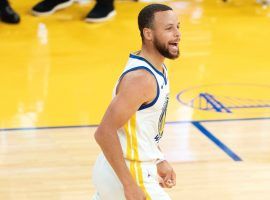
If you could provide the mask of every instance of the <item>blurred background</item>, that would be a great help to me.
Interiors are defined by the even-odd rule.
[[[1,93],[0,106],[0,199],[89,199],[94,190],[91,184],[91,167],[99,150],[92,136],[104,113],[112,97],[112,90],[127,61],[129,54],[142,48],[137,25],[137,17],[140,10],[149,3],[156,3],[150,0],[134,1],[97,2],[90,0],[73,1],[69,0],[61,0],[42,3],[36,0],[21,1],[17,0],[0,0],[0,89]],[[161,145],[168,159],[174,163],[179,179],[176,189],[168,191],[173,199],[242,199],[269,199],[270,169],[270,39],[270,12],[269,1],[249,0],[180,0],[160,2],[170,6],[179,14],[181,37],[180,47],[181,57],[175,61],[166,60],[171,85],[170,100],[164,139]]]

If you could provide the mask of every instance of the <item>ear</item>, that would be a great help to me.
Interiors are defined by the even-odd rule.
[[[143,31],[143,33],[145,40],[150,41],[154,40],[153,39],[153,33],[151,29],[149,28],[144,28]]]

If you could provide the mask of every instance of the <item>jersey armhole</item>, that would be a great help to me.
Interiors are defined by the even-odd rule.
[[[154,76],[155,79],[157,84],[157,93],[155,98],[150,103],[141,105],[138,110],[139,110],[139,111],[150,107],[154,105],[158,99],[160,91],[159,90],[159,85],[156,77],[152,71],[146,67],[144,66],[137,66],[139,67],[135,67],[124,72],[120,77],[118,81],[119,84],[120,82],[124,76],[128,73],[136,70],[140,70],[142,69],[147,71]],[[117,84],[116,89],[117,91],[118,86]]]

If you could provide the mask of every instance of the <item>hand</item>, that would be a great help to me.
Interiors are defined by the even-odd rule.
[[[146,200],[146,196],[139,186],[135,184],[130,184],[132,185],[124,186],[124,191],[126,199],[127,200]]]
[[[167,188],[171,188],[176,185],[176,175],[173,169],[169,163],[165,160],[157,164],[157,171],[159,176],[159,182],[162,187]]]

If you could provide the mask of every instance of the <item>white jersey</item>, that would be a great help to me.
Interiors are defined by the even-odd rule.
[[[143,69],[147,71],[155,77],[157,84],[157,94],[153,101],[148,104],[139,106],[140,107],[124,126],[117,131],[126,163],[132,176],[138,185],[144,192],[147,200],[171,200],[167,193],[160,187],[158,178],[156,162],[158,160],[164,160],[163,156],[158,147],[158,143],[163,135],[167,106],[168,105],[169,85],[167,78],[167,71],[165,66],[163,64],[163,74],[155,68],[145,59],[139,56],[131,54],[127,64],[119,80],[119,81],[128,73],[135,70]],[[103,154],[100,154],[93,169],[93,182],[97,190],[97,191],[92,200],[108,200],[113,199],[122,200],[126,199],[125,196],[122,184],[111,166]],[[118,84],[118,82],[115,88],[114,95]]]
[[[124,155],[124,158],[128,161],[139,161],[137,162],[146,161],[150,161],[154,162],[158,160],[162,160],[165,158],[158,147],[158,143],[162,137],[165,123],[166,112],[169,99],[169,86],[167,70],[164,64],[163,67],[163,74],[159,71],[145,59],[137,55],[131,54],[130,55],[128,62],[119,80],[119,81],[128,73],[132,71],[137,70],[143,69],[147,71],[152,74],[155,78],[157,83],[157,93],[155,99],[151,102],[147,104],[141,106],[125,125],[117,131]],[[116,90],[117,84],[114,91],[114,96]]]

